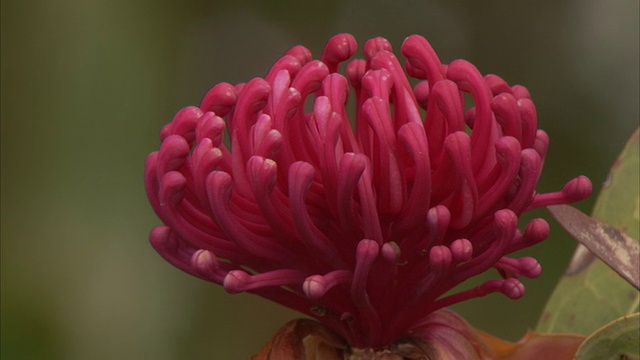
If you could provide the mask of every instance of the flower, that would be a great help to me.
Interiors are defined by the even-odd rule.
[[[542,219],[531,220],[521,233],[517,228],[518,216],[531,208],[578,201],[591,194],[591,182],[583,176],[570,180],[560,192],[537,195],[535,191],[550,140],[544,131],[537,129],[536,109],[525,87],[509,85],[497,75],[482,76],[472,64],[461,59],[443,65],[429,43],[418,35],[407,37],[400,49],[406,60],[404,70],[387,39],[375,38],[364,43],[364,58],[349,61],[340,74],[340,64],[351,58],[358,48],[353,36],[343,33],[330,39],[319,60],[313,60],[309,50],[297,45],[278,60],[264,78],[255,78],[243,84],[220,83],[209,90],[198,107],[183,108],[161,132],[162,146],[146,159],[145,185],[151,204],[164,225],[154,228],[149,239],[159,255],[185,272],[223,286],[230,293],[251,292],[316,318],[357,348],[382,348],[407,335],[427,333],[435,312],[454,303],[496,292],[517,300],[526,291],[518,277],[537,278],[542,268],[532,257],[511,258],[506,255],[540,242],[548,236],[548,224]],[[498,269],[500,276],[470,289],[453,294],[449,291],[462,282],[492,268]],[[474,104],[466,109],[464,94],[470,94]],[[413,88],[405,72],[418,81]]]

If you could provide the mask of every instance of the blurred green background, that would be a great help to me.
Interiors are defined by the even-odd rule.
[[[588,175],[598,188],[625,141],[639,122],[638,0],[601,2],[597,0],[529,2],[483,1],[479,2],[362,0],[301,2],[287,1],[244,1],[6,0],[1,3],[2,119],[2,359],[243,359],[256,352],[279,326],[298,315],[264,300],[248,295],[229,295],[219,287],[185,275],[160,259],[147,242],[148,231],[159,222],[146,201],[142,179],[144,157],[159,146],[158,131],[182,107],[198,103],[208,88],[221,81],[241,82],[264,73],[286,49],[302,43],[318,55],[327,39],[337,32],[351,32],[360,42],[378,35],[389,38],[397,50],[405,36],[418,32],[428,38],[445,63],[461,57],[473,62],[483,73],[498,73],[510,83],[527,85],[537,103],[540,125],[553,139],[539,190],[559,190],[565,181],[580,174]],[[575,245],[554,223],[551,239],[527,252],[540,260],[545,271],[540,279],[525,282],[529,294],[517,302],[495,295],[455,307],[475,326],[513,341],[534,325],[541,308],[567,263]],[[577,206],[589,212],[593,197]],[[533,215],[549,217],[543,210]]]

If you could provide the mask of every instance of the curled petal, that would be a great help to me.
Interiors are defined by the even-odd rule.
[[[191,260],[191,266],[199,273],[203,276],[218,284],[222,284],[227,274],[221,267],[214,253],[210,251],[206,250],[198,250],[192,255]]]
[[[303,284],[303,290],[308,297],[312,299],[317,299],[321,297],[332,288],[341,284],[346,284],[352,279],[352,272],[345,270],[336,270],[324,275],[313,275],[306,278]]]
[[[529,206],[529,209],[558,204],[565,204],[579,201],[584,199],[590,195],[592,191],[592,183],[586,176],[579,176],[566,184],[560,192],[549,193],[545,194],[536,195],[533,201]]]
[[[451,251],[454,261],[459,262],[464,262],[468,260],[472,257],[473,253],[473,245],[469,240],[465,239],[459,239],[452,242],[450,246]]]
[[[205,112],[210,111],[221,117],[223,117],[227,115],[235,105],[237,101],[237,94],[233,85],[226,83],[219,83],[208,91],[204,97],[200,105],[200,109]]]
[[[357,42],[353,36],[349,34],[339,34],[331,38],[326,45],[321,58],[321,61],[326,64],[331,72],[337,72],[337,65],[353,56],[357,49]]]
[[[539,263],[533,257],[524,257],[519,259],[515,259],[504,257],[496,263],[494,267],[498,269],[505,278],[523,276],[529,278],[537,278],[541,273],[542,269]]]
[[[273,239],[269,237],[254,233],[243,225],[235,218],[230,210],[229,205],[232,195],[231,178],[227,173],[217,171],[211,173],[207,179],[208,195],[212,213],[217,223],[227,236],[231,240],[241,248],[255,256],[267,259],[276,262],[285,261],[294,257],[294,255],[289,248]]]
[[[376,241],[364,239],[359,242],[356,251],[356,265],[353,276],[353,280],[351,288],[351,293],[356,307],[360,310],[362,315],[357,321],[362,322],[362,328],[366,328],[371,329],[370,333],[372,338],[366,339],[367,342],[376,342],[375,337],[380,336],[381,326],[379,316],[376,310],[373,306],[370,300],[367,288],[367,284],[369,279],[369,273],[373,264],[379,253],[379,246]]]
[[[305,195],[309,189],[313,180],[315,171],[310,164],[303,162],[297,162],[290,167],[289,174],[289,183],[290,187],[289,191],[291,198],[291,212],[294,224],[298,232],[303,243],[312,251],[317,252],[318,259],[340,266],[341,262],[338,251],[335,246],[331,241],[314,223],[305,205]]]
[[[444,78],[445,70],[437,55],[427,40],[420,36],[416,35],[408,36],[402,44],[402,55],[406,57],[412,68],[412,76],[423,79],[428,79],[430,84],[434,85]]]
[[[224,278],[223,285],[226,290],[231,293],[237,293],[265,287],[273,287],[286,286],[300,284],[304,278],[303,273],[297,270],[284,269],[281,269],[259,274],[251,275],[242,270],[233,270],[227,273]]]
[[[172,122],[163,127],[160,136],[163,142],[169,135],[178,135],[184,137],[189,142],[193,141],[195,128],[197,125],[198,120],[204,112],[198,108],[193,106],[189,106],[179,111],[175,116]]]

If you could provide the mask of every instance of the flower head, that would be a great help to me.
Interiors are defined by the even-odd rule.
[[[350,60],[340,74],[341,63],[353,57],[358,45],[353,37],[342,33],[330,39],[319,60],[313,60],[310,51],[297,45],[278,60],[264,78],[255,78],[243,84],[218,83],[205,96],[199,107],[183,108],[161,132],[162,146],[147,159],[145,180],[148,196],[163,225],[155,228],[149,236],[154,247],[167,261],[188,273],[223,286],[229,293],[252,292],[318,319],[356,347],[378,347],[388,345],[403,336],[424,333],[429,314],[459,301],[498,292],[516,300],[525,293],[520,277],[536,278],[542,269],[533,257],[509,258],[509,254],[544,240],[550,231],[544,219],[534,219],[519,232],[517,225],[519,215],[532,208],[581,200],[591,193],[591,183],[584,176],[572,180],[559,192],[539,195],[535,191],[549,143],[547,135],[537,128],[536,111],[528,91],[522,86],[510,86],[497,75],[482,76],[472,64],[460,59],[444,65],[426,40],[419,36],[409,36],[400,47],[405,60],[404,69],[388,41],[378,37],[364,43],[364,59]],[[454,286],[494,267],[501,276],[462,292],[448,293]],[[465,92],[473,99],[473,106],[465,107]],[[405,73],[419,81],[414,87]]]

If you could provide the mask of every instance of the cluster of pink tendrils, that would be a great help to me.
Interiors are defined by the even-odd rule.
[[[145,181],[150,202],[165,225],[154,228],[149,238],[161,256],[185,272],[223,286],[229,293],[252,292],[318,319],[357,347],[380,347],[417,331],[430,313],[454,303],[495,292],[517,299],[525,293],[519,277],[537,278],[542,269],[533,257],[511,258],[505,256],[547,238],[549,227],[543,219],[533,219],[522,232],[517,229],[518,216],[529,209],[581,200],[591,193],[591,182],[583,176],[571,180],[559,193],[535,194],[548,145],[548,136],[537,128],[536,109],[525,87],[509,85],[497,75],[482,76],[472,64],[460,59],[443,65],[429,43],[421,36],[409,36],[400,47],[405,60],[404,70],[387,40],[378,37],[364,43],[364,59],[350,60],[340,74],[339,65],[353,56],[358,46],[352,35],[340,34],[330,39],[319,60],[313,60],[309,50],[297,45],[278,60],[264,78],[255,78],[244,84],[219,83],[207,93],[199,107],[184,107],[161,132],[162,146],[147,158]],[[502,276],[462,292],[447,294],[456,285],[491,268],[497,269]],[[464,93],[470,94],[475,105],[465,111]],[[347,99],[351,94],[354,112],[348,114]],[[420,81],[413,88],[404,72]],[[312,110],[304,110],[311,99]],[[226,133],[230,147],[222,141]]]

